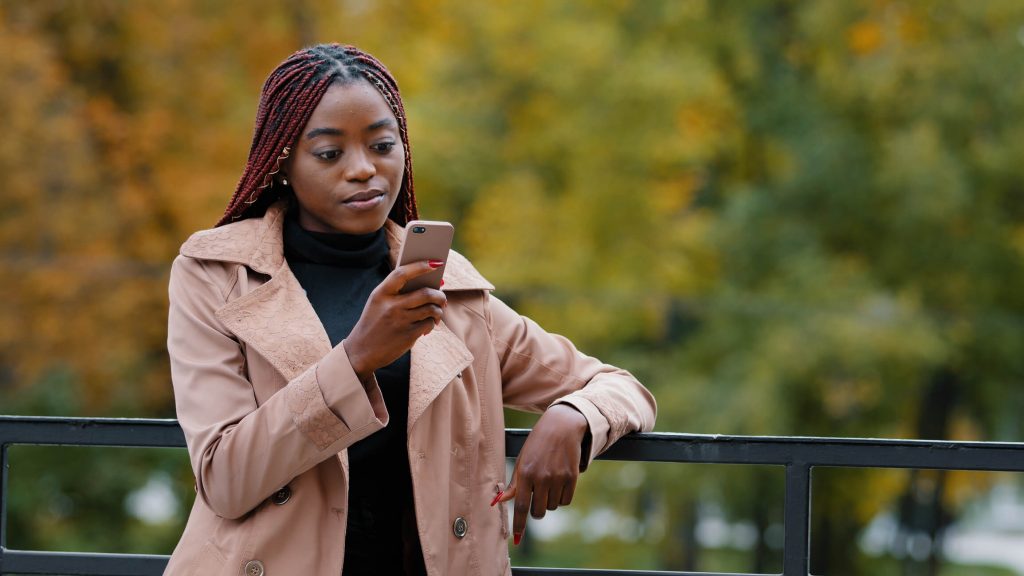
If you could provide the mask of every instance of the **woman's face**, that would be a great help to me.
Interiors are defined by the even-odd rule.
[[[327,90],[302,131],[282,171],[293,188],[299,207],[299,223],[305,229],[318,232],[342,232],[350,234],[364,234],[374,232],[383,226],[397,198],[404,175],[405,155],[396,118],[380,93],[366,81],[361,80],[344,85],[333,85]]]

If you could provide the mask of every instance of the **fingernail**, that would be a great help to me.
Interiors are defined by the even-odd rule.
[[[444,264],[444,260],[428,260],[428,264],[430,267],[435,269],[438,268]]]
[[[514,534],[514,545],[519,545],[520,542],[522,537],[522,536],[521,532],[520,534]]]
[[[499,491],[492,501],[490,505],[492,507],[497,504],[500,499],[501,499],[503,495],[503,491]]]

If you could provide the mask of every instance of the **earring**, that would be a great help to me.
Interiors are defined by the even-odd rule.
[[[287,177],[282,177],[281,183],[285,186],[288,186],[288,182]]]

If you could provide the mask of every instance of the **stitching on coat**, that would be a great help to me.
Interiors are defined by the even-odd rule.
[[[324,450],[345,433],[346,428],[350,428],[344,420],[328,408],[321,407],[322,395],[315,373],[316,369],[316,364],[297,379],[285,387],[287,405],[295,425],[319,450]]]
[[[504,346],[507,353],[526,359],[531,363],[539,366],[559,376],[564,380],[575,380],[585,384],[589,382],[589,380],[573,375],[564,373],[536,359],[532,356],[513,349],[509,343],[499,340],[494,341],[499,342]]]

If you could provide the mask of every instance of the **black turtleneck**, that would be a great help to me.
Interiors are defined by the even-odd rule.
[[[349,468],[349,502],[344,575],[375,574],[419,574],[419,566],[410,566],[408,558],[421,565],[422,559],[414,521],[411,484],[406,441],[410,356],[408,352],[393,363],[374,372],[390,417],[388,426],[348,448]],[[390,272],[389,250],[383,228],[368,235],[314,232],[302,229],[291,210],[284,224],[285,257],[323,325],[332,345],[336,346],[349,335],[359,318],[370,293]]]

